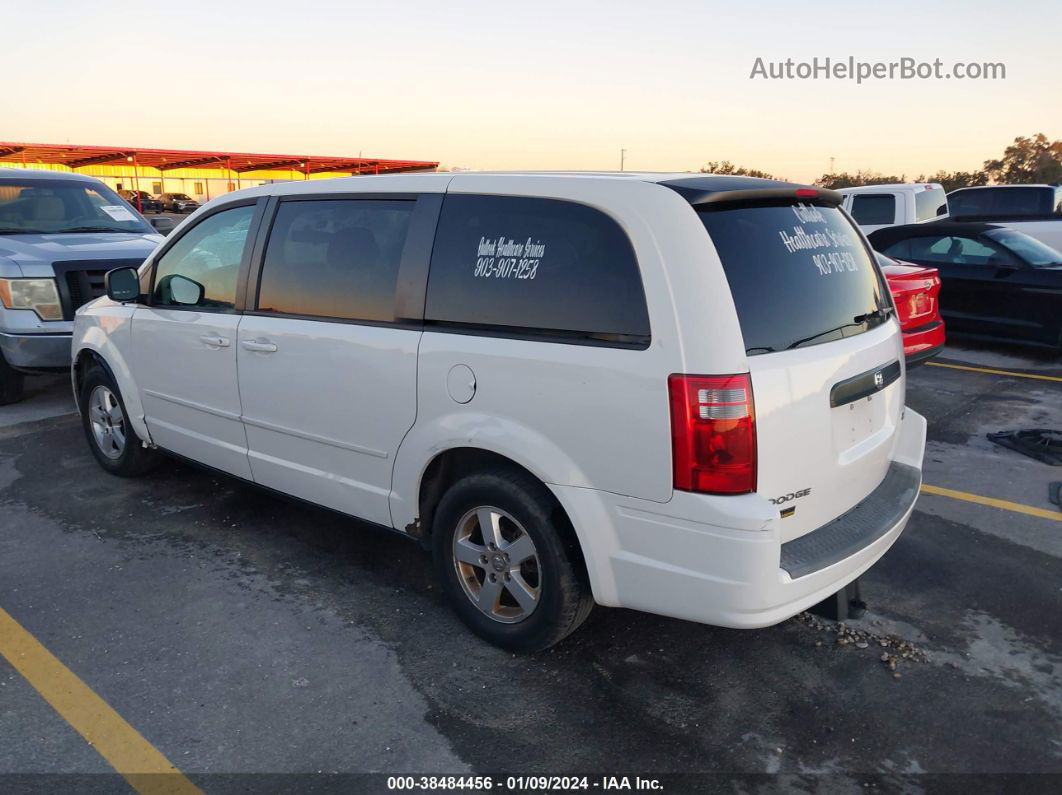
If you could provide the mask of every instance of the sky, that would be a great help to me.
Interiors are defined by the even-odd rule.
[[[926,171],[975,169],[1021,134],[1062,138],[1062,45],[1062,2],[897,0],[881,3],[822,0],[580,2],[576,0],[473,1],[227,0],[151,3],[79,0],[12,1],[4,15],[5,82],[0,91],[0,141],[108,145],[439,160],[446,169],[618,169],[623,148],[627,170],[689,171],[719,159],[807,182],[830,170],[868,169],[913,178]],[[749,79],[757,57],[766,62],[851,57],[861,61],[931,60],[1004,63],[1006,80],[782,80]]]

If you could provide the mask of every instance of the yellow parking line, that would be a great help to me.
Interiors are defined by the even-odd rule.
[[[203,795],[172,763],[4,610],[0,607],[0,653],[40,694],[135,790],[143,795]]]
[[[997,375],[1034,379],[1058,382],[1062,383],[1062,377],[1017,372],[1011,371],[954,364],[942,362],[926,362],[927,366],[948,368],[953,369]]]
[[[1062,522],[1062,512],[1047,510],[1010,501],[982,496],[976,494],[924,484],[920,487],[922,492],[933,495],[942,496],[1039,517]]]

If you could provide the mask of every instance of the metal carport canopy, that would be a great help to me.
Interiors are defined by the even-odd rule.
[[[330,172],[347,172],[355,174],[376,174],[431,170],[438,167],[439,162],[355,157],[251,153],[130,147],[0,142],[0,162],[20,164],[39,163],[64,165],[73,169],[91,165],[128,164],[156,169],[161,172],[184,168],[216,168],[237,173],[268,170],[291,170],[306,174]]]

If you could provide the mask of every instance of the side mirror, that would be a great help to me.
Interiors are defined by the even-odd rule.
[[[104,277],[106,294],[111,300],[118,302],[126,302],[137,301],[140,296],[140,287],[139,276],[136,269],[131,267],[112,269],[106,273]]]
[[[174,229],[176,224],[172,218],[165,216],[158,215],[148,220],[156,231],[163,235],[166,235]]]
[[[1018,270],[1022,268],[1021,264],[1017,262],[1002,256],[997,255],[989,258],[988,266],[994,267],[1000,270]]]
[[[160,280],[157,286],[163,304],[189,306],[198,306],[202,301],[206,290],[203,285],[193,280],[178,274],[173,274]]]

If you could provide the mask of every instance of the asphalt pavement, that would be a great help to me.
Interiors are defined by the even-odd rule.
[[[215,774],[326,772],[580,774],[638,773],[789,774],[792,779],[754,779],[753,790],[788,785],[865,791],[864,784],[907,791],[928,774],[965,774],[972,788],[983,774],[1062,773],[1062,523],[1047,515],[984,504],[992,498],[1050,513],[1046,484],[1062,478],[1062,470],[987,442],[987,431],[1062,426],[1062,362],[1019,350],[952,346],[940,361],[978,370],[926,365],[910,372],[907,403],[930,420],[924,482],[968,497],[923,494],[905,534],[861,582],[869,613],[843,627],[805,615],[756,632],[720,629],[623,610],[597,608],[580,631],[547,653],[519,657],[488,646],[466,631],[440,598],[428,557],[414,543],[334,514],[281,499],[238,481],[172,461],[142,480],[121,480],[104,474],[88,452],[64,377],[33,380],[25,403],[0,409],[0,606],[196,785],[209,791]],[[113,768],[0,656],[0,773],[108,773]]]

